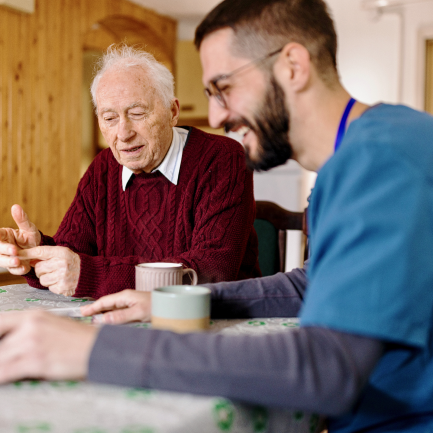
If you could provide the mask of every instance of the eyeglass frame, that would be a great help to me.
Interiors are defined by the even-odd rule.
[[[230,78],[242,71],[255,64],[260,63],[277,54],[281,52],[284,47],[282,47],[277,50],[271,52],[242,66],[229,73],[221,75],[215,79],[210,81],[209,84],[213,87],[214,91],[213,92],[207,87],[203,89],[204,93],[208,100],[214,96],[219,105],[226,109],[229,107],[224,97],[223,92],[218,86],[218,81]]]

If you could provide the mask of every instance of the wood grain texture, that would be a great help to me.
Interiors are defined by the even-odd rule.
[[[81,163],[81,130],[82,120],[81,95],[83,50],[93,48],[104,50],[113,42],[123,42],[144,46],[172,70],[175,66],[176,22],[124,0],[37,0],[35,14],[25,14],[0,6],[0,185],[0,226],[15,226],[10,214],[10,208],[15,203],[21,204],[40,230],[50,236],[55,233],[74,196],[79,179]]]
[[[0,286],[3,286],[17,284],[26,284],[26,281],[24,277],[18,276],[13,275],[8,273],[0,273]]]

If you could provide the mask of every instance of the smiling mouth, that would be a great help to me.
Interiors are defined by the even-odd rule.
[[[130,149],[124,149],[120,150],[123,152],[131,153],[135,152],[145,146],[138,146]]]
[[[225,131],[227,132],[231,131],[236,133],[240,135],[242,138],[246,136],[249,131],[251,131],[251,127],[244,124],[244,123],[239,122],[237,123],[229,123],[225,125]]]
[[[243,137],[252,129],[245,125],[244,125],[242,126],[238,129],[237,130],[236,132]]]

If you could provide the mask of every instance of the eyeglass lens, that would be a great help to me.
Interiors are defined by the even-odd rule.
[[[209,88],[205,88],[204,91],[205,94],[208,99],[213,96],[221,106],[225,108],[226,107],[226,103],[223,96],[221,91],[218,87],[215,82],[210,82],[209,84]]]

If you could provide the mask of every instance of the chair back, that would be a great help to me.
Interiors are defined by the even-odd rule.
[[[266,201],[256,201],[256,218],[254,224],[258,237],[259,261],[260,268],[263,276],[272,275],[276,273],[285,271],[286,250],[286,230],[300,230],[304,232],[304,237],[303,241],[304,247],[304,261],[308,256],[308,248],[306,218],[306,210],[303,212],[292,212],[287,210],[272,202]]]

